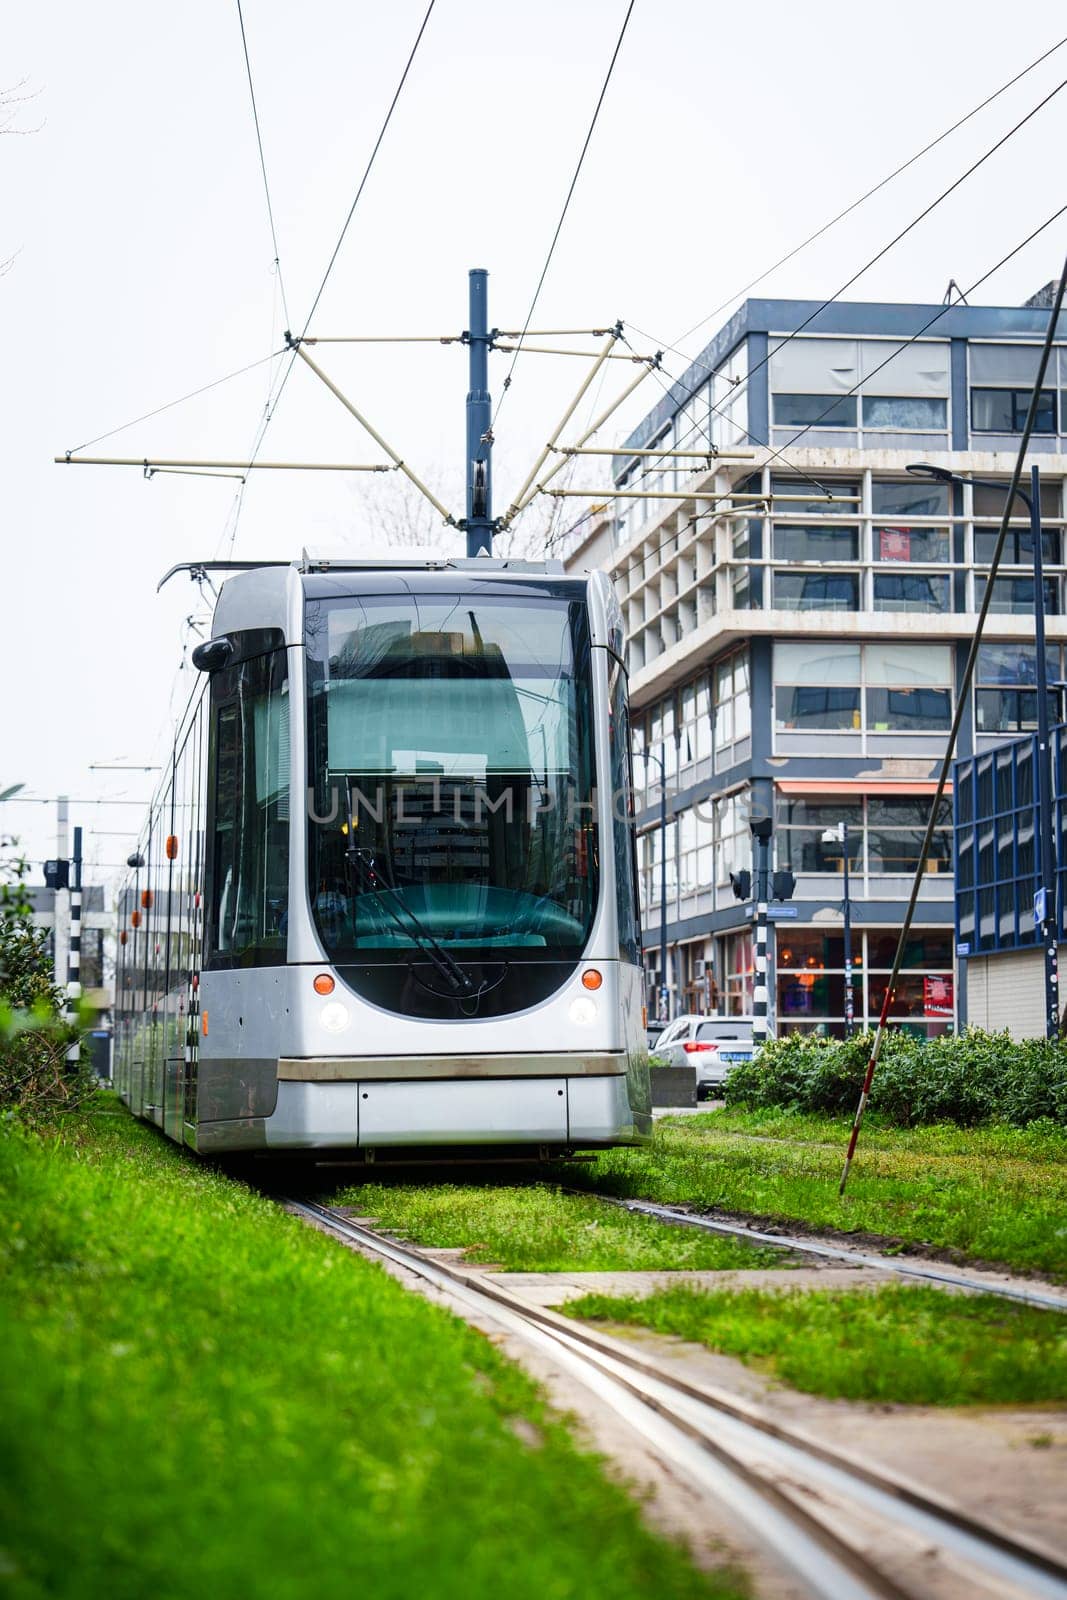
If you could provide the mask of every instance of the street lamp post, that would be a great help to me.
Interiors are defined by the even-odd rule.
[[[850,889],[849,834],[847,822],[843,821],[824,831],[821,839],[824,844],[840,844],[842,848],[843,872],[843,935],[845,982],[844,1009],[846,1038],[851,1036],[854,1026],[854,1005],[852,981],[852,951]]]
[[[660,1020],[669,1021],[669,988],[667,974],[667,896],[666,892],[667,826],[665,764],[662,754],[657,756],[647,749],[643,754],[646,761],[656,762],[660,772],[660,894],[661,906],[660,929],[660,982],[657,1008]]]
[[[1036,664],[1035,679],[1037,702],[1037,769],[1039,853],[1039,888],[1034,904],[1034,917],[1040,928],[1044,959],[1045,1033],[1048,1039],[1059,1038],[1058,961],[1058,926],[1055,872],[1056,855],[1052,815],[1051,750],[1048,705],[1048,681],[1045,636],[1045,610],[1039,466],[1032,465],[1030,493],[1016,487],[1015,493],[1028,507],[1032,546]],[[909,464],[907,471],[917,477],[955,484],[965,483],[1002,490],[1004,485],[993,480],[964,476],[928,463]],[[1018,563],[1019,539],[1015,529],[1015,556]]]

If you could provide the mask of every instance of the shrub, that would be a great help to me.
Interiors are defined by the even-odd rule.
[[[33,926],[31,903],[25,889],[26,863],[12,854],[14,840],[0,839],[0,932],[0,1113],[16,1113],[27,1121],[39,1121],[79,1103],[91,1086],[91,1076],[82,1065],[72,1068],[65,1057],[79,1030],[63,1020],[65,992],[53,982],[45,932]]]
[[[970,1027],[959,1035],[947,1035],[924,1042],[905,1032],[887,1033],[871,1089],[870,1106],[895,1124],[905,1126],[950,1121],[966,1126],[995,1119],[1022,1126],[1042,1118],[1067,1123],[1067,1041],[1013,1040],[1008,1033],[991,1034]],[[844,1041],[794,1033],[768,1043],[753,1061],[739,1064],[726,1082],[727,1104],[752,1108],[779,1107],[805,1112],[845,1113],[855,1110],[874,1037],[864,1032]]]

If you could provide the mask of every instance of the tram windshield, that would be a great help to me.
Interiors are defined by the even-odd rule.
[[[429,961],[448,979],[447,966],[496,959],[520,961],[579,959],[592,925],[598,890],[598,845],[594,801],[591,662],[585,601],[557,584],[510,595],[472,590],[308,600],[306,615],[309,745],[309,886],[315,922],[327,952],[338,962]]]

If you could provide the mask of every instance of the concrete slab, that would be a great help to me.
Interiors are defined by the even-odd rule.
[[[643,1297],[680,1285],[696,1289],[733,1291],[747,1288],[783,1291],[793,1289],[838,1290],[885,1285],[885,1275],[869,1268],[820,1268],[701,1271],[673,1270],[557,1272],[505,1272],[453,1261],[448,1265],[474,1280],[486,1276],[534,1306],[555,1307],[588,1294]]]

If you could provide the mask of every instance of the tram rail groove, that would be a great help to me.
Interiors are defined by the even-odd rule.
[[[982,1521],[951,1500],[891,1470],[774,1419],[737,1395],[684,1379],[602,1333],[527,1302],[486,1275],[458,1269],[316,1202],[280,1197],[291,1212],[418,1275],[547,1354],[645,1436],[662,1461],[683,1471],[745,1519],[755,1536],[821,1600],[855,1600],[876,1595],[888,1600],[909,1600],[917,1591],[902,1586],[867,1553],[868,1523],[888,1525],[892,1546],[928,1559],[932,1551],[949,1563],[942,1576],[958,1573],[960,1563],[978,1573],[989,1591],[1067,1600],[1067,1562],[1054,1551]],[[839,1523],[855,1523],[850,1536]]]
[[[675,1225],[699,1228],[799,1253],[885,1271],[971,1292],[984,1293],[1067,1314],[1067,1288],[1060,1294],[1049,1294],[1018,1284],[1005,1284],[983,1275],[972,1276],[914,1258],[871,1254],[845,1245],[833,1245],[807,1236],[776,1233],[655,1202],[606,1195],[593,1190],[568,1188],[564,1192],[575,1195],[591,1195],[609,1205]]]

